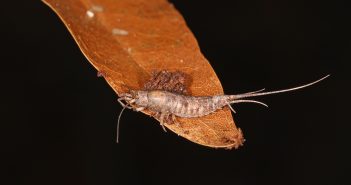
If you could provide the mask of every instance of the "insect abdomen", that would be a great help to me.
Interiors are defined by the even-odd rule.
[[[215,96],[209,96],[199,97],[187,96],[169,92],[156,90],[148,92],[148,108],[153,111],[158,112],[164,113],[173,114],[179,117],[200,117],[211,113],[221,108],[227,104],[227,96],[223,95]]]
[[[207,115],[221,108],[226,104],[224,99],[223,96],[203,97],[202,97],[181,96],[180,98],[179,96],[179,100],[175,106],[174,110],[172,113],[180,117],[199,117]]]

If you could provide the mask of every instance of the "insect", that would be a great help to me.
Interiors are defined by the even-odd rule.
[[[330,76],[329,75],[310,83],[297,87],[274,91],[262,92],[266,89],[261,89],[261,90],[234,95],[195,96],[187,95],[184,94],[185,90],[184,79],[181,79],[183,73],[171,73],[166,71],[162,71],[147,84],[148,87],[143,90],[132,90],[128,93],[120,94],[118,101],[123,107],[123,108],[118,117],[117,130],[117,141],[118,143],[119,124],[122,113],[126,109],[132,109],[135,111],[142,111],[146,109],[154,113],[154,116],[159,119],[161,125],[164,131],[166,131],[164,124],[166,123],[171,124],[176,122],[176,117],[189,118],[193,118],[205,116],[214,112],[227,106],[235,113],[235,111],[231,105],[238,103],[254,103],[269,107],[264,103],[256,100],[246,99],[247,98],[293,91],[307,87],[317,83]],[[163,80],[167,75],[166,80]],[[168,84],[168,89],[166,88]]]

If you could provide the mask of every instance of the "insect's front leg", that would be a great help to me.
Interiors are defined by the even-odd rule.
[[[130,109],[132,109],[132,107],[127,104],[123,103],[122,100],[125,100],[125,97],[121,97],[116,100],[123,106],[121,107],[124,107]]]
[[[133,110],[137,112],[145,110],[145,107],[137,107],[139,108],[136,108]]]
[[[117,100],[121,105],[122,107],[126,107],[126,104],[121,101],[125,99],[122,97],[118,98]]]

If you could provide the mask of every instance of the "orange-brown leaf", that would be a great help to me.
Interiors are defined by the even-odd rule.
[[[223,94],[223,90],[220,82],[213,69],[201,53],[195,38],[187,26],[183,18],[171,4],[165,0],[82,0],[45,0],[44,2],[55,11],[67,27],[83,53],[89,61],[103,76],[117,94],[126,92],[130,89],[137,90],[141,89],[154,71],[166,70],[171,71],[180,71],[190,76],[192,80],[189,89],[192,96],[203,96]],[[180,127],[175,124],[165,125],[171,130],[179,135],[199,144],[211,147],[236,148],[242,144],[243,140],[241,131],[235,127],[229,108],[225,108],[214,113],[204,117],[187,119],[179,117]],[[143,113],[150,114],[147,111]]]

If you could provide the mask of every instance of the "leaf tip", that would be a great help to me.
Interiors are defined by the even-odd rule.
[[[243,144],[245,141],[242,130],[239,128],[238,127],[236,135],[233,137],[229,139],[225,138],[229,141],[227,142],[231,142],[231,144],[230,145],[225,147],[225,149],[230,149],[228,150],[235,148],[233,149],[237,149],[241,146],[243,146]]]

